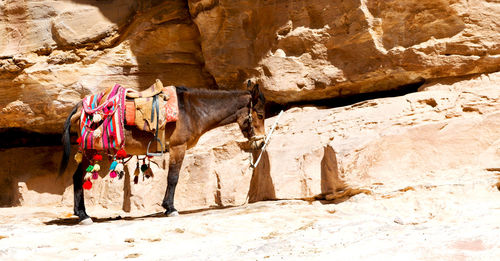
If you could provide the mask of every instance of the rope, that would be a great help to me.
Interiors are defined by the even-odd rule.
[[[264,144],[258,157],[255,163],[253,163],[252,154],[250,154],[250,167],[255,169],[259,163],[262,155],[265,150],[266,147],[269,142],[273,132],[277,125],[283,112],[283,110],[281,110],[268,135],[266,136]]]

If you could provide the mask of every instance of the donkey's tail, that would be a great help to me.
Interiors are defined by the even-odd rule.
[[[76,113],[78,109],[81,105],[80,101],[72,110],[66,120],[64,124],[64,127],[62,135],[63,153],[63,155],[60,164],[59,172],[59,176],[61,176],[65,171],[68,165],[70,153],[71,153],[70,134],[71,126],[71,122],[72,116]]]

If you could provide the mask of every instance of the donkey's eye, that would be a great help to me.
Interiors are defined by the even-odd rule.
[[[259,114],[257,115],[258,119],[262,120],[264,117],[262,114]]]

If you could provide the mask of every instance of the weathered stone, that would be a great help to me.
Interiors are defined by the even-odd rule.
[[[237,125],[233,124],[209,132],[202,136],[197,146],[189,150],[185,158],[176,193],[176,205],[179,210],[195,209],[217,206],[239,205],[247,202],[274,199],[294,199],[334,193],[349,187],[392,191],[400,189],[404,181],[407,186],[425,186],[425,173],[452,172],[456,170],[471,169],[475,171],[496,168],[500,159],[500,153],[497,148],[500,138],[498,131],[500,102],[497,83],[500,79],[500,74],[496,73],[459,80],[445,79],[425,85],[417,92],[398,97],[374,99],[336,108],[322,109],[311,107],[294,108],[284,112],[265,153],[254,173],[249,168],[249,154],[240,149],[238,141],[243,138]],[[6,191],[0,201],[28,205],[58,204],[71,207],[73,199],[70,173],[76,168],[72,165],[61,179],[55,179],[60,153],[54,148],[13,148],[0,152],[0,160],[11,166],[21,167],[2,169],[0,173],[2,190]],[[166,187],[167,175],[162,161],[156,160],[157,164],[151,164],[155,176],[151,179],[141,179],[136,186],[128,175],[123,180],[111,179],[103,173],[92,189],[86,193],[86,203],[90,206],[104,206],[112,209],[132,211],[162,211],[161,204]],[[136,163],[132,160],[129,164],[129,172],[134,173]],[[275,117],[265,121],[268,128],[274,123]],[[27,161],[20,155],[36,154]],[[253,154],[253,161],[259,155]]]
[[[206,88],[237,89],[249,78],[261,83],[267,100],[282,103],[322,99],[393,89],[403,85],[427,83],[420,92],[393,99],[373,100],[335,109],[295,108],[287,111],[261,163],[253,175],[248,168],[248,155],[241,150],[235,140],[242,138],[234,125],[210,133],[187,155],[177,195],[178,208],[204,207],[212,205],[229,205],[266,199],[307,197],[339,190],[342,186],[335,177],[339,175],[350,185],[364,186],[379,179],[391,179],[393,172],[405,172],[404,167],[411,164],[413,174],[439,167],[433,162],[419,163],[425,155],[442,156],[435,151],[448,151],[448,158],[440,159],[445,167],[461,166],[459,161],[474,163],[480,149],[486,151],[480,158],[495,161],[493,128],[498,99],[497,90],[498,74],[476,75],[500,70],[500,44],[498,38],[499,4],[491,1],[439,0],[415,0],[393,1],[365,0],[263,1],[229,0],[109,1],[72,0],[63,1],[8,0],[0,3],[0,49],[0,129],[20,128],[41,133],[58,133],[69,110],[86,95],[103,90],[117,83],[130,88],[143,89],[159,78],[164,84]],[[71,188],[65,183],[65,191],[53,189],[45,180],[54,177],[53,169],[36,173],[32,170],[49,163],[55,167],[57,159],[51,157],[58,149],[48,147],[39,149],[9,148],[0,153],[13,166],[24,166],[3,171],[1,186],[19,196],[3,198],[2,202],[30,204],[42,193],[45,204],[60,202],[71,205]],[[136,186],[127,186],[131,181],[119,182],[103,179],[87,197],[90,205],[101,205],[132,210],[158,210],[166,182],[166,172],[158,170],[155,179]],[[29,161],[33,169],[24,165],[22,155],[31,153],[41,154]],[[465,137],[454,131],[461,128],[482,140]],[[415,140],[420,142],[419,153],[407,152]],[[461,150],[446,138],[468,144]],[[47,189],[31,190],[35,183],[44,183]],[[388,161],[402,155],[407,155],[396,164]],[[431,150],[430,144],[442,144]],[[456,155],[455,150],[469,157]]]
[[[147,87],[157,78],[166,84],[210,88],[215,86],[213,79],[204,69],[204,60],[199,42],[199,34],[196,27],[191,21],[184,1],[176,0],[158,4],[143,0],[139,4],[134,1],[84,1],[10,1],[0,8],[4,15],[0,16],[0,32],[9,36],[0,40],[0,128],[19,127],[44,133],[53,133],[60,132],[63,120],[73,105],[86,95],[107,89],[117,83],[129,88],[142,89]],[[13,102],[23,102],[23,110],[12,110]]]
[[[498,4],[487,1],[477,1],[472,4],[467,1],[428,1],[424,0],[390,1],[365,0],[333,1],[322,0],[312,1],[267,1],[263,2],[247,1],[194,1],[189,1],[191,13],[201,33],[201,43],[208,71],[212,74],[220,86],[232,86],[252,77],[264,84],[267,99],[282,102],[320,99],[367,92],[386,90],[428,79],[495,71],[499,69],[499,43],[496,37],[500,30],[495,21],[500,14]]]

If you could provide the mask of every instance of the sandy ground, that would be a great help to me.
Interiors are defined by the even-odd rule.
[[[460,171],[434,173],[424,182],[405,189],[402,183],[401,191],[386,187],[382,184],[374,184],[371,188],[373,195],[359,194],[342,203],[332,204],[316,201],[312,203],[296,200],[270,201],[219,209],[209,209],[181,212],[179,217],[164,217],[159,214],[136,213],[132,214],[103,209],[92,209],[88,211],[94,218],[95,223],[88,226],[78,225],[76,218],[71,216],[71,208],[31,208],[25,207],[0,209],[0,260],[113,260],[122,259],[155,260],[317,260],[350,258],[356,260],[494,260],[500,257],[500,193],[496,187],[499,172],[482,170],[465,169]]]

